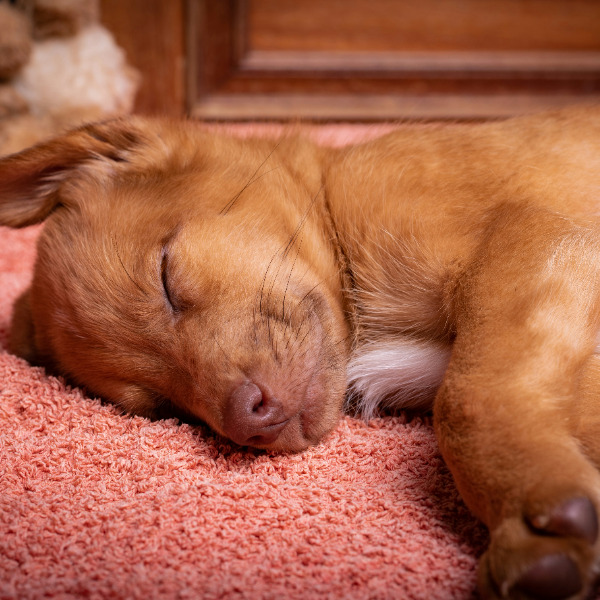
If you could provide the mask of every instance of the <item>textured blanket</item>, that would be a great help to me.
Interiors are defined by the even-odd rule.
[[[427,599],[472,598],[475,587],[476,559],[485,545],[487,535],[462,503],[440,455],[428,419],[380,418],[368,424],[347,416],[322,444],[298,455],[279,455],[239,448],[205,429],[173,420],[154,422],[124,415],[18,359],[5,351],[13,300],[29,284],[39,227],[15,232],[0,227],[0,598],[131,598],[372,599]]]

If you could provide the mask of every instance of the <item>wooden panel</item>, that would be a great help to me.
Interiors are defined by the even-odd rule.
[[[237,29],[242,22],[239,17],[241,13],[231,0],[216,1],[206,0],[190,0],[188,4],[189,34],[189,42],[188,46],[191,77],[189,81],[191,94],[206,95],[226,84],[238,67],[237,59],[241,51],[235,46],[243,37],[243,32]]]
[[[189,23],[200,41],[193,53],[190,105],[194,114],[206,118],[337,118],[372,119],[411,117],[443,118],[490,117],[584,100],[600,101],[600,2],[592,0],[369,0],[188,0],[195,11]]]
[[[125,50],[129,62],[140,71],[142,78],[141,84],[136,100],[136,112],[148,114],[181,115],[185,112],[186,88],[185,63],[185,0],[101,0],[101,21],[113,34],[118,44]]]
[[[409,117],[448,118],[489,117],[585,100],[600,101],[600,2],[596,0],[376,0],[126,0],[101,0],[103,19],[143,77],[136,107],[138,112],[179,115],[187,110],[200,117],[215,119],[251,118],[382,119]]]
[[[486,120],[563,107],[586,100],[600,102],[600,96],[583,98],[572,94],[533,95],[495,94],[484,96],[451,94],[441,95],[312,95],[243,95],[230,94],[208,96],[196,105],[195,116],[206,120],[229,121],[299,120],[310,121],[357,121],[432,120],[471,121]]]
[[[600,13],[598,0],[301,0],[250,0],[247,11],[247,46],[249,51],[320,51],[393,52],[416,51],[533,51],[600,50]]]

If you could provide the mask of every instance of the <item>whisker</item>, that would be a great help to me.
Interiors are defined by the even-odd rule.
[[[324,186],[322,185],[311,201],[308,207],[302,216],[297,226],[284,249],[282,253],[281,260],[271,284],[267,297],[267,302],[270,299],[280,270],[290,250],[298,238],[309,214]],[[289,277],[288,282],[289,284]]]
[[[281,260],[280,261],[271,283],[267,296],[267,305],[269,304],[273,290],[283,263],[285,259],[286,258],[282,256]],[[269,322],[269,329],[270,327],[270,320]],[[267,310],[267,314],[269,314],[268,312]]]
[[[253,323],[254,339],[254,343],[256,347],[258,344],[257,324],[256,321],[256,306],[253,306]]]
[[[311,201],[307,209],[303,215],[300,221],[283,252],[282,258],[286,257],[289,251],[295,242],[309,214],[317,199],[324,187],[324,184],[322,184],[318,191]]]
[[[353,335],[352,334],[348,334],[336,342],[335,341],[332,345],[332,347],[336,347],[345,343],[353,337]]]
[[[229,363],[233,363],[232,362],[229,356],[225,351],[219,341],[214,332],[212,334],[213,339],[221,351],[224,355],[226,359]]]
[[[112,240],[113,245],[120,264],[129,279],[145,297],[149,295],[146,292],[133,278],[128,271],[124,264],[119,252],[117,244],[113,235]]]
[[[264,317],[262,306],[263,297],[265,284],[266,284],[266,279],[272,263],[277,255],[279,251],[278,249],[273,255],[270,260],[264,275],[262,283],[260,292],[259,305],[259,313]]]
[[[306,322],[306,316],[304,316],[298,327],[295,329],[295,335],[292,335],[294,332],[290,332],[290,335],[286,344],[285,350],[287,350],[289,346],[291,341],[297,342],[299,334]],[[296,310],[302,301],[294,308],[294,312]],[[308,296],[308,293],[303,299]],[[314,289],[318,286],[316,286],[312,289]]]
[[[278,147],[282,143],[279,141],[270,152],[267,156],[261,163],[255,171],[251,176],[248,181],[243,187],[222,209],[219,214],[224,215],[230,210],[241,195],[249,186],[259,180],[263,176],[274,170],[279,167],[272,169],[266,173],[255,179],[256,175],[273,154]]]
[[[311,330],[308,328],[307,332],[299,343],[296,349],[292,355],[290,356],[289,360],[290,364],[292,362],[294,357],[298,350],[298,349],[302,347],[304,342],[306,338],[309,334]]]
[[[290,322],[295,313],[300,307],[305,300],[310,296],[315,289],[321,285],[326,283],[331,278],[339,276],[339,272],[333,274],[329,277],[322,279],[311,288],[294,307],[289,316],[289,320]],[[284,350],[287,350],[293,338],[296,340],[305,322],[303,318],[303,320],[300,324],[296,329],[296,333],[295,337],[291,335],[289,337]]]
[[[300,241],[298,245],[296,255],[292,264],[284,292],[282,304],[282,315],[285,320],[285,302],[288,289],[291,278],[296,262],[298,258],[302,243],[303,239],[304,238],[300,238]],[[286,323],[283,335],[284,337],[287,330],[288,324],[287,320]]]
[[[294,313],[309,295],[319,286],[325,283],[329,278],[330,277],[321,280],[310,289],[303,297],[294,308],[290,316],[291,317]]]

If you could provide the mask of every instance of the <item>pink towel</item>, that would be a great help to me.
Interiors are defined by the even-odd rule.
[[[13,299],[28,285],[34,258],[34,246],[39,227],[15,232],[0,227],[0,599],[76,598],[205,599],[426,599],[473,598],[475,587],[476,557],[482,552],[488,535],[466,509],[439,454],[428,419],[382,418],[367,424],[348,416],[322,444],[298,455],[277,455],[239,448],[204,428],[181,424],[174,420],[154,422],[124,415],[5,352]],[[338,130],[334,135],[352,138],[358,130]]]

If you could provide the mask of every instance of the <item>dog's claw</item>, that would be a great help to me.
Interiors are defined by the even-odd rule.
[[[557,535],[575,537],[585,540],[593,546],[598,536],[598,519],[596,511],[591,501],[586,497],[577,497],[564,502],[548,515],[537,515],[529,520],[532,527],[541,532]]]
[[[520,577],[514,586],[515,589],[533,599],[560,600],[568,598],[581,591],[583,587],[582,581],[576,565],[568,556],[557,554],[542,557]]]

